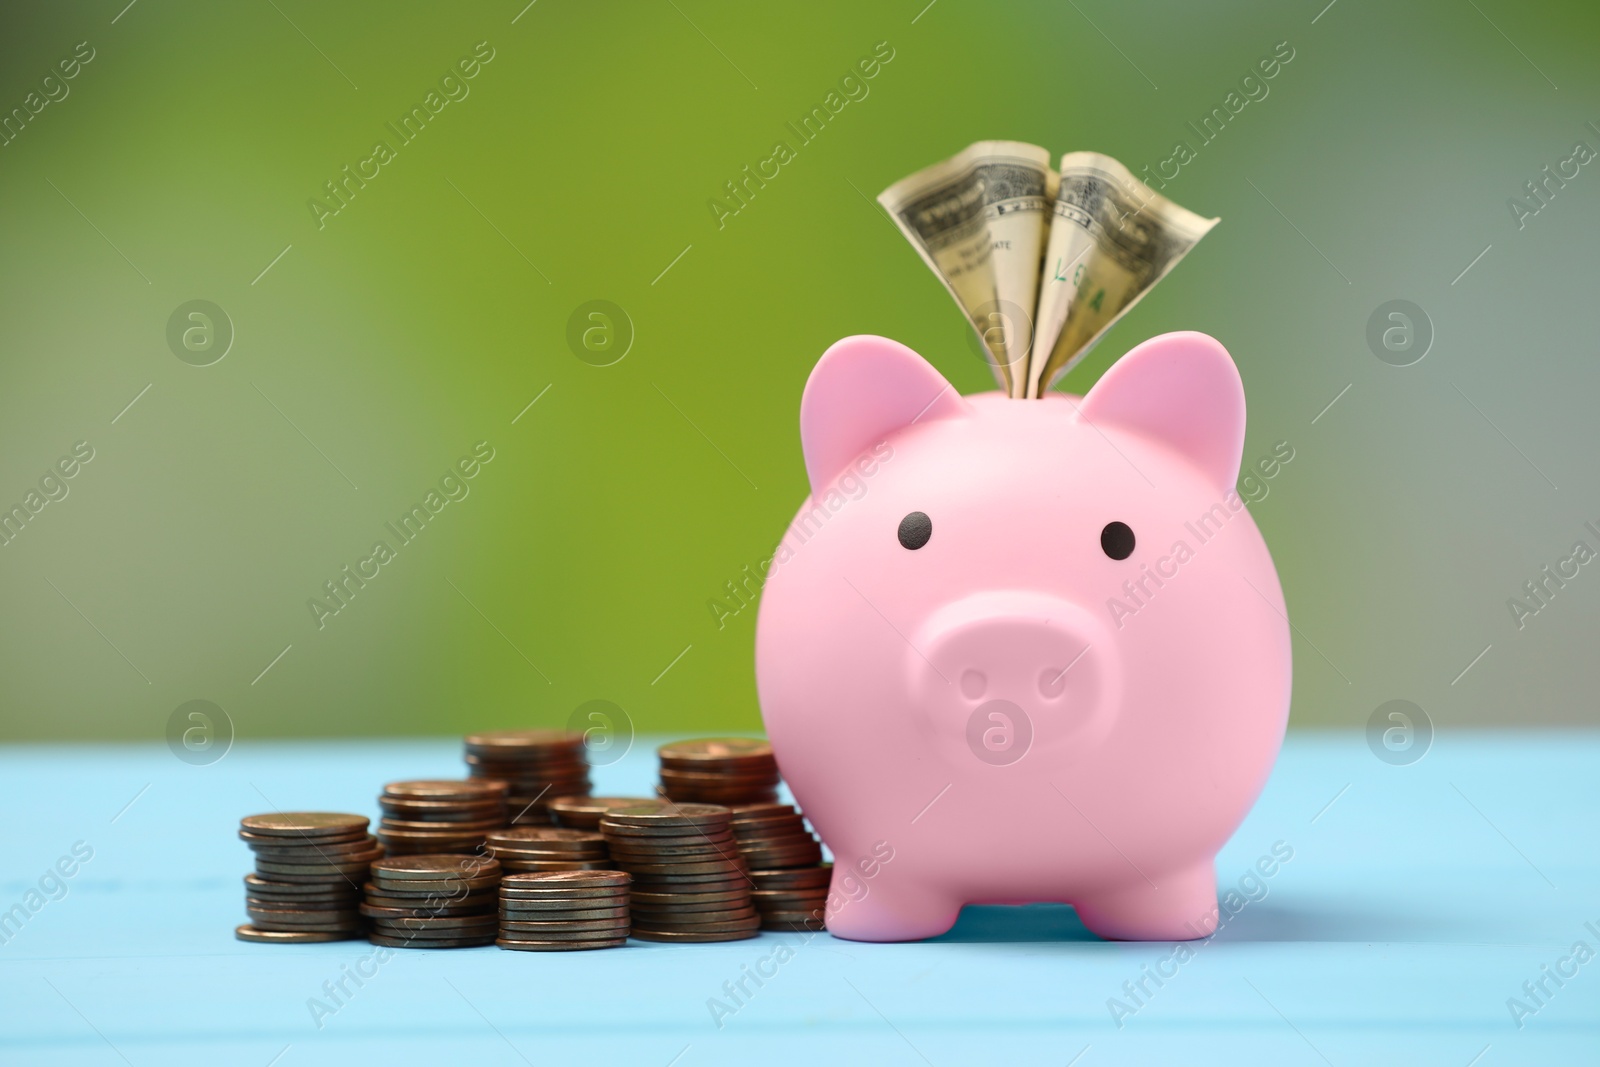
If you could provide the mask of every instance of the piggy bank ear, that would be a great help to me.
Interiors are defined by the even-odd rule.
[[[1238,476],[1246,426],[1245,398],[1240,375],[1225,348],[1211,336],[1196,332],[1172,332],[1145,341],[1118,360],[1091,389],[1080,405],[1081,415],[1093,424],[1120,427],[1166,443],[1198,465],[1220,490],[1232,489]]]
[[[839,340],[824,353],[809,377],[801,402],[800,423],[802,446],[812,492],[818,495],[851,461],[894,432],[915,422],[964,414],[970,410],[966,402],[932,366],[910,348],[881,336],[859,335]]]

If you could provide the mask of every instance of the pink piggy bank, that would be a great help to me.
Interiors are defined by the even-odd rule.
[[[836,859],[825,923],[835,936],[864,941],[914,940],[948,931],[965,903],[1071,902],[1086,927],[1106,939],[1189,939],[1212,934],[1218,917],[1214,859],[1261,791],[1283,739],[1290,697],[1291,641],[1282,592],[1265,542],[1235,489],[1245,432],[1245,393],[1227,350],[1203,333],[1172,333],[1146,341],[1113,365],[1086,396],[1014,401],[997,392],[963,398],[919,355],[890,339],[857,335],[832,345],[811,373],[801,404],[801,439],[811,492],[779,548],[760,601],[755,668],[764,720],[785,780]]]

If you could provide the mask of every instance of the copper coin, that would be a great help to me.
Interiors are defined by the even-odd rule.
[[[504,873],[525,873],[543,871],[582,870],[619,870],[618,864],[610,863],[608,857],[580,854],[564,856],[556,854],[502,853],[496,852],[496,858],[500,860]]]
[[[717,805],[683,804],[665,800],[661,800],[635,806],[610,809],[602,818],[602,826],[636,826],[648,828],[668,826],[696,826],[715,825],[725,827],[729,817],[728,809]]]
[[[433,809],[393,805],[380,805],[383,812],[379,828],[435,830],[439,831],[470,832],[475,829],[498,829],[505,821],[508,806],[504,804],[458,809]]]
[[[281,882],[252,873],[245,875],[243,880],[246,887],[247,893],[264,896],[284,896],[298,899],[325,896],[337,897],[347,895],[351,887],[341,883],[336,886],[320,886]]]
[[[473,915],[433,916],[373,916],[376,926],[395,932],[422,932],[455,931],[473,928],[494,927],[498,922],[498,916],[492,913],[480,914]],[[459,933],[444,936],[466,936]]]
[[[520,873],[566,871],[575,870],[582,871],[617,870],[619,865],[608,860],[581,861],[577,860],[539,861],[508,860],[503,865],[506,873]]]
[[[756,772],[732,773],[721,771],[691,770],[679,770],[663,766],[659,772],[661,781],[665,784],[678,784],[732,789],[738,787],[761,787],[774,786],[781,780],[775,767],[769,770]]]
[[[713,795],[701,793],[678,792],[670,794],[673,800],[684,803],[699,803],[723,805],[747,800],[773,796],[775,792],[770,790],[759,794],[747,794],[743,793],[732,796]]]
[[[579,777],[588,776],[589,765],[583,753],[545,753],[529,750],[519,752],[511,751],[497,752],[485,750],[466,750],[463,757],[465,763],[471,768]]]
[[[735,832],[735,839],[740,847],[749,849],[795,847],[805,844],[816,844],[818,839],[803,827],[775,828],[770,832]]]
[[[656,919],[693,922],[716,921],[719,915],[726,913],[731,917],[733,913],[754,915],[757,910],[748,897],[740,897],[727,900],[698,904],[692,903],[652,904],[640,902],[631,902],[630,907],[634,915]]]
[[[798,868],[779,870],[752,868],[749,873],[750,879],[758,889],[779,889],[809,887],[826,887],[830,884],[833,867],[831,863],[823,863],[818,865]]]
[[[735,837],[741,846],[747,848],[777,848],[817,843],[817,839],[802,826],[777,828],[758,832],[740,830],[735,832]]]
[[[519,813],[514,812],[507,822],[509,826],[547,826],[553,825],[547,813],[530,808]]]
[[[362,847],[370,847],[373,840],[372,836],[364,832],[356,834],[343,835],[337,838],[304,838],[284,836],[273,837],[245,833],[241,831],[238,835],[241,840],[245,841],[255,855],[273,851],[301,851],[339,849],[359,851]]]
[[[393,842],[408,846],[432,843],[475,842],[474,847],[481,847],[486,833],[500,826],[474,829],[445,829],[449,824],[434,824],[438,828],[429,830],[395,829],[380,824],[377,833],[380,843],[389,848]],[[458,855],[457,849],[441,847],[438,852],[442,854]]]
[[[363,903],[374,907],[447,914],[459,911],[471,911],[494,907],[497,901],[495,893],[476,893],[463,896],[458,894],[425,894],[399,895],[370,892],[365,897]]]
[[[545,729],[507,729],[503,730],[482,731],[467,735],[464,739],[465,745],[470,749],[499,751],[528,749],[582,751],[584,743],[584,735],[580,732]]]
[[[312,840],[303,840],[292,838],[272,838],[246,839],[252,852],[257,855],[271,855],[280,853],[285,856],[327,854],[358,852],[376,845],[376,838],[369,833],[364,833],[347,840],[336,841]]]
[[[736,840],[744,847],[770,847],[774,844],[794,844],[816,842],[817,838],[803,825],[797,824],[789,826],[774,826],[760,829],[746,828],[735,828],[733,832]]]
[[[810,846],[784,850],[748,850],[742,853],[747,867],[765,870],[815,866],[821,859],[820,845],[814,844]]]
[[[434,894],[461,896],[477,893],[492,894],[498,887],[498,875],[490,875],[476,878],[406,879],[389,880],[375,874],[371,878],[371,884],[377,893],[401,896],[414,896]]]
[[[308,901],[278,898],[247,897],[245,903],[247,910],[314,912],[321,914],[332,912],[355,912],[361,904],[361,898],[357,895],[352,894],[341,898],[312,900]]]
[[[741,859],[741,852],[730,844],[701,846],[678,846],[672,849],[660,851],[637,849],[613,850],[608,857],[620,864],[702,862],[714,860],[736,861]]]
[[[764,802],[730,807],[732,821],[737,822],[779,817],[796,816],[798,812],[794,805],[774,802]]]
[[[720,806],[755,799],[774,796],[776,791],[768,790],[753,793],[741,792],[730,795],[712,794],[701,791],[691,791],[680,789],[665,791],[664,795],[674,802],[685,804],[691,803]]]
[[[631,910],[626,906],[606,908],[583,908],[558,910],[546,909],[512,909],[501,906],[498,913],[500,919],[504,921],[536,922],[560,922],[614,919],[627,919]]]
[[[283,927],[312,926],[346,927],[360,925],[363,916],[356,910],[334,910],[266,909],[247,906],[247,912],[253,923],[264,929]]]
[[[686,844],[708,844],[735,843],[738,839],[726,826],[713,825],[708,827],[680,826],[649,828],[614,826],[605,826],[602,831],[609,847],[613,845],[638,849],[668,848]]]
[[[775,789],[780,780],[776,774],[753,777],[740,777],[718,776],[714,778],[663,769],[660,773],[660,782],[663,792],[670,796],[677,791],[727,794],[731,796],[764,795]],[[739,799],[729,803],[743,803]]]
[[[724,932],[691,932],[679,930],[667,931],[635,929],[629,934],[633,939],[654,942],[697,943],[711,943],[741,940],[756,937],[761,927],[758,923],[745,928]]]
[[[425,844],[407,844],[399,842],[390,842],[386,850],[390,857],[402,857],[425,854],[454,854],[468,857],[478,854],[482,842],[463,842],[459,844],[436,842]]]
[[[352,886],[359,884],[359,880],[363,875],[358,871],[347,874],[315,874],[311,875],[297,874],[271,873],[270,878],[277,881],[324,889],[329,889],[347,885]]]
[[[634,891],[657,893],[700,894],[728,891],[749,891],[751,885],[742,875],[722,876],[686,876],[681,878],[654,875],[638,877],[632,887]]]
[[[724,841],[732,842],[736,840],[724,825],[713,824],[701,827],[674,826],[651,828],[614,826],[602,821],[601,831],[605,836],[609,845],[613,843],[626,847],[648,848],[656,839],[664,839],[667,844],[688,843],[695,841],[720,843]]]
[[[681,923],[677,920],[672,923],[664,923],[658,920],[638,920],[634,928],[656,931],[663,929],[672,929],[692,934],[723,934],[740,929],[754,929],[762,924],[762,918],[751,908],[750,913],[744,917],[710,923]]]
[[[372,864],[372,870],[375,878],[381,877],[386,880],[404,880],[409,879],[434,880],[449,876],[471,878],[496,874],[500,871],[498,862],[491,858],[465,858],[454,855],[419,855],[403,858],[393,858]]]
[[[494,825],[434,823],[421,830],[411,823],[399,824],[381,823],[377,831],[380,842],[398,841],[404,844],[425,844],[429,842],[471,841],[479,844],[483,842],[487,833],[504,828],[505,820],[496,820]]]
[[[695,765],[706,763],[718,764],[733,761],[754,761],[774,759],[771,744],[764,739],[735,737],[717,737],[669,742],[658,747],[657,754],[662,761],[679,761]]]
[[[737,855],[727,858],[663,857],[657,861],[643,863],[631,860],[619,863],[618,867],[636,875],[692,875],[735,874],[742,873],[744,865]]]
[[[663,903],[632,901],[629,907],[639,914],[687,914],[742,909],[752,906],[749,898],[742,895],[731,895],[726,899],[707,901],[675,901]]]
[[[646,834],[634,834],[623,828],[612,828],[605,833],[606,847],[648,851],[686,846],[726,845],[736,846],[739,839],[725,828],[711,828],[707,829],[675,827],[676,833],[651,832]]]
[[[508,802],[506,792],[473,800],[421,798],[411,798],[382,795],[377,798],[380,809],[387,816],[428,820],[456,816],[460,818],[486,818],[504,808]],[[507,784],[499,781],[473,780],[485,785],[497,785],[503,790],[508,789]]]
[[[511,938],[522,938],[541,941],[588,941],[626,937],[630,928],[624,924],[601,929],[564,931],[552,929],[535,932],[510,929],[502,931],[502,937]]]
[[[388,905],[381,905],[366,901],[359,906],[359,913],[364,916],[377,919],[435,918],[483,915],[494,907],[494,903],[435,907],[399,907]]]
[[[555,796],[575,795],[589,792],[593,787],[587,778],[551,777],[499,774],[492,776],[492,780],[505,782],[508,788],[507,803],[513,807],[535,803],[542,807]]]
[[[651,801],[649,797],[595,797],[584,795],[557,796],[548,802],[548,808],[561,825],[590,829],[597,828],[601,816],[610,808],[636,806]]]
[[[530,861],[573,860],[584,861],[608,858],[609,851],[605,845],[580,849],[524,847],[513,848],[486,843],[486,852],[503,862],[507,859]],[[528,829],[549,829],[552,827],[524,827]]]
[[[619,871],[604,871],[550,872],[520,872],[503,877],[500,889],[501,898],[524,897],[536,899],[552,899],[571,896],[581,898],[620,896],[626,897],[631,883],[612,884],[594,885],[570,885],[558,883],[551,885],[506,883],[506,879],[514,877],[521,878],[533,873],[541,877],[552,874],[609,875],[626,873]]]
[[[400,858],[418,855],[455,855],[467,858],[473,857],[481,854],[482,838],[472,838],[455,841],[432,839],[425,842],[418,842],[397,838],[392,838],[385,842],[387,858]]]
[[[365,877],[368,866],[373,859],[381,858],[382,853],[376,853],[368,858],[358,861],[340,864],[287,864],[257,861],[255,868],[258,874],[275,878],[281,878],[292,875]]]
[[[506,890],[565,890],[585,888],[626,887],[632,882],[630,876],[624,872],[613,870],[599,871],[569,871],[508,874],[501,882],[502,892]]]
[[[480,926],[455,926],[449,929],[442,928],[428,929],[409,929],[404,926],[396,926],[383,920],[373,920],[373,933],[383,937],[402,937],[408,941],[457,941],[463,937],[494,937],[498,931],[498,922]]]
[[[380,824],[375,834],[381,841],[390,840],[423,843],[430,841],[467,840],[483,841],[487,833],[502,828],[504,824],[500,821],[491,826],[480,823],[465,824],[443,823],[431,823],[422,828],[409,824],[392,824],[386,821]]]
[[[558,899],[502,898],[497,905],[502,914],[516,913],[520,915],[549,914],[559,916],[569,912],[600,910],[612,911],[619,909],[626,910],[630,903],[626,895],[609,898],[586,898]]]
[[[383,796],[403,800],[443,800],[478,801],[503,798],[507,792],[505,784],[491,780],[469,779],[422,779],[418,780],[405,780],[387,783],[383,786]]]
[[[283,931],[263,930],[251,924],[237,926],[235,933],[237,939],[250,942],[287,944],[288,943],[318,943],[352,939],[360,936],[359,931]]]
[[[318,812],[277,812],[244,817],[240,822],[241,830],[272,837],[314,837],[339,834],[365,832],[370,821],[364,816],[342,813]]]
[[[492,846],[514,849],[536,847],[546,850],[583,850],[605,847],[605,838],[597,832],[562,827],[520,827],[496,831],[488,835],[487,842]]]
[[[509,761],[493,760],[468,754],[465,758],[470,778],[502,781],[513,787],[510,792],[517,792],[516,785],[533,785],[535,792],[548,786],[553,789],[558,786],[563,790],[559,793],[550,792],[550,796],[567,796],[592,791],[588,765],[580,762],[527,760]]]
[[[530,920],[518,918],[501,918],[500,927],[503,934],[519,934],[534,935],[538,939],[558,939],[565,934],[586,933],[600,933],[618,930],[626,931],[629,925],[628,916],[588,920]]]
[[[703,912],[680,914],[650,914],[634,912],[632,922],[636,928],[654,930],[685,930],[693,932],[720,932],[725,930],[741,928],[752,923],[758,924],[763,918],[754,908],[744,908],[715,913]]]
[[[820,843],[813,839],[809,840],[801,838],[778,844],[763,842],[740,843],[739,852],[750,867],[763,870],[805,866],[814,867],[821,862]],[[815,857],[805,862],[795,862],[788,857],[810,855]],[[778,857],[786,862],[760,862],[767,857]]]
[[[813,903],[820,904],[826,900],[828,893],[827,889],[789,890],[752,890],[751,897],[758,905],[779,907],[787,905],[807,906]]]
[[[254,929],[264,933],[323,934],[339,935],[344,937],[361,936],[368,928],[363,920],[347,921],[338,921],[314,924],[280,924],[269,921],[263,921],[252,917],[249,925]]]
[[[368,935],[368,941],[372,944],[383,947],[426,949],[444,949],[488,946],[496,943],[493,935],[446,939],[438,939],[395,937],[374,932]]]
[[[426,926],[412,924],[429,923],[427,919],[407,920],[372,920],[372,931],[385,936],[433,940],[494,935],[498,925],[498,918],[493,915],[470,922],[447,926],[430,925]]]
[[[448,898],[472,895],[475,891],[491,893],[497,887],[496,878],[473,880],[450,880],[430,881],[410,880],[394,883],[374,882],[380,895],[420,898],[435,896]]]
[[[663,912],[681,909],[702,910],[717,907],[742,907],[752,904],[749,893],[731,889],[716,893],[694,894],[652,894],[648,899],[635,899],[639,894],[630,895],[630,906],[643,911]]]
[[[812,909],[759,909],[764,921],[784,921],[789,922],[820,921],[825,914],[824,908],[819,907]]]
[[[499,938],[494,943],[503,949],[521,951],[571,951],[622,947],[626,945],[626,939],[622,938],[572,941],[542,941],[508,938]]]
[[[386,826],[402,829],[448,832],[469,832],[476,827],[487,825],[489,829],[498,829],[497,820],[503,821],[510,809],[509,802],[464,807],[447,807],[433,808],[408,805],[380,805],[382,812],[378,826],[373,832],[379,832]]]

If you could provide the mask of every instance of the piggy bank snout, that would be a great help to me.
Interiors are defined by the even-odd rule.
[[[927,725],[988,763],[1000,763],[1040,744],[1071,740],[1081,746],[1104,731],[1120,689],[1116,650],[1109,634],[1083,607],[1059,597],[1027,592],[974,594],[938,609],[921,629],[920,655],[909,664]]]

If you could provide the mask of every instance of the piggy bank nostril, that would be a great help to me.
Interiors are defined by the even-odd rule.
[[[1065,682],[1066,668],[1046,667],[1039,676],[1038,683],[1038,689],[1042,696],[1052,698],[1060,695],[1065,689]]]
[[[983,696],[987,687],[987,676],[981,671],[970,669],[962,673],[960,680],[960,686],[963,693],[968,699],[976,700]]]

